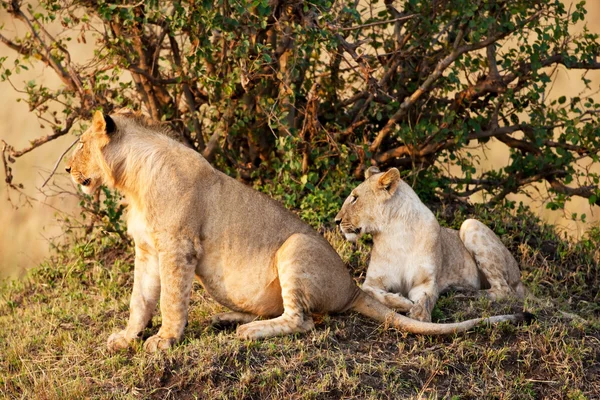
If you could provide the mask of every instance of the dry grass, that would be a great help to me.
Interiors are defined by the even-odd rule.
[[[307,334],[253,342],[237,340],[233,331],[218,331],[209,326],[209,316],[223,310],[199,286],[193,289],[189,324],[182,344],[167,352],[156,355],[146,355],[139,344],[129,351],[114,355],[106,353],[105,342],[109,334],[125,324],[132,277],[131,255],[108,237],[101,243],[79,243],[44,263],[25,282],[5,285],[0,292],[0,397],[34,399],[94,398],[148,398],[152,399],[231,398],[566,398],[600,398],[600,307],[598,303],[598,265],[593,260],[594,251],[582,254],[582,245],[565,244],[550,231],[536,233],[537,247],[533,248],[518,233],[525,221],[509,219],[494,228],[502,228],[524,265],[523,276],[528,285],[539,297],[553,300],[547,304],[526,304],[527,308],[538,315],[538,320],[527,326],[503,325],[479,328],[466,334],[448,337],[429,337],[407,334],[386,328],[355,314],[318,317],[315,330]],[[440,300],[433,316],[439,321],[459,320],[482,314],[490,315],[520,309],[522,305],[508,302],[492,304],[485,300],[451,294]],[[365,244],[357,248],[341,241],[337,235],[326,233],[359,277],[367,260]],[[579,315],[587,321],[565,317],[558,309]],[[155,332],[161,320],[157,315],[154,328],[146,329],[146,337]]]

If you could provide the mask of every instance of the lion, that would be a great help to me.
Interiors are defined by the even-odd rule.
[[[365,181],[357,186],[345,201],[334,220],[347,240],[356,241],[360,235],[370,233],[373,237],[373,246],[370,260],[362,290],[389,307],[401,310],[409,309],[409,316],[420,321],[430,321],[432,310],[440,294],[449,289],[482,290],[492,301],[507,297],[523,298],[527,291],[520,279],[520,272],[517,262],[493,231],[478,220],[468,219],[464,221],[459,231],[441,227],[434,215],[422,202],[412,188],[401,179],[398,169],[393,168],[382,174],[377,167],[370,167],[365,174]]]
[[[83,134],[65,169],[85,193],[93,193],[101,184],[119,190],[129,202],[127,225],[135,244],[134,281],[130,304],[130,314],[126,328],[111,335],[106,343],[110,352],[129,347],[148,325],[159,300],[163,323],[157,333],[146,340],[142,348],[149,352],[170,348],[182,338],[187,320],[192,281],[197,277],[207,292],[219,303],[233,311],[215,315],[211,320],[216,324],[238,323],[237,336],[244,339],[257,339],[308,331],[314,328],[313,314],[336,313],[353,310],[402,330],[419,334],[439,335],[465,331],[480,323],[517,322],[528,316],[520,314],[481,318],[450,324],[436,324],[417,321],[398,314],[358,288],[339,256],[323,237],[276,201],[215,169],[197,152],[165,134],[167,130],[130,112],[118,112],[107,116],[99,111],[94,114],[90,128]]]

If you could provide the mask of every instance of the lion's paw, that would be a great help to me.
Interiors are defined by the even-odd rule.
[[[248,323],[243,325],[238,326],[236,330],[236,334],[240,339],[249,340],[255,340],[265,337],[265,325],[257,321],[257,322]]]
[[[125,329],[119,332],[110,335],[107,341],[107,347],[109,352],[113,353],[120,350],[127,348],[130,344],[132,340],[127,338]]]
[[[172,337],[168,338],[160,337],[162,336],[156,335],[152,336],[145,341],[143,347],[146,352],[153,353],[159,350],[166,350],[172,347],[177,341],[177,339]]]
[[[410,318],[421,321],[426,322],[431,322],[431,315],[427,310],[422,304],[415,304],[411,309],[408,315]]]

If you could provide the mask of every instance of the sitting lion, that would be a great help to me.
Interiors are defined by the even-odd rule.
[[[353,310],[406,331],[427,334],[445,334],[464,331],[481,322],[519,321],[524,315],[501,316],[449,324],[433,324],[413,320],[396,313],[360,290],[355,284],[341,259],[324,238],[277,202],[216,170],[197,152],[172,139],[165,130],[139,116],[123,113],[106,116],[96,111],[90,128],[84,133],[66,169],[87,194],[104,184],[120,190],[129,200],[128,231],[135,240],[135,267],[129,321],[125,329],[108,337],[108,349],[114,351],[129,346],[149,323],[160,296],[162,324],[157,334],[147,339],[143,347],[148,351],[168,348],[181,339],[187,321],[190,293],[194,276],[198,278],[208,293],[220,303],[234,311],[214,316],[214,323],[244,323],[237,328],[237,335],[248,340],[308,331],[314,327],[312,314]]]
[[[376,167],[370,167],[365,174],[366,180],[353,190],[336,217],[336,221],[347,240],[354,241],[362,234],[369,233],[373,234],[373,247],[365,281],[361,288],[387,306],[401,310],[410,309],[409,316],[420,321],[431,321],[431,313],[440,293],[450,288],[459,289],[486,289],[485,293],[493,300],[508,296],[523,297],[527,291],[520,280],[520,272],[516,261],[493,231],[477,220],[471,219],[464,221],[459,231],[441,227],[432,212],[424,205],[410,186],[401,180],[399,172],[395,167],[382,174]]]

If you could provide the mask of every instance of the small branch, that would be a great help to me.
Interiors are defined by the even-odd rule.
[[[12,0],[8,12],[26,24],[35,39],[36,43],[45,51],[43,55],[40,51],[39,53],[45,63],[50,65],[55,71],[63,82],[72,90],[78,91],[79,89],[73,77],[68,73],[60,62],[53,57],[47,44],[42,39],[33,25],[30,19],[21,11],[19,1],[15,0]]]
[[[418,15],[416,14],[412,14],[410,15],[404,16],[392,19],[391,20],[379,21],[351,27],[346,27],[338,28],[338,30],[343,31],[349,31],[361,29],[385,24],[392,23],[409,20],[413,18]]]
[[[570,196],[578,196],[590,199],[591,196],[596,194],[595,191],[599,188],[595,185],[592,185],[574,188],[567,186],[560,182],[552,176],[550,176],[545,178],[550,185],[552,189],[558,193],[564,194]],[[600,197],[593,203],[596,205],[600,205]]]
[[[143,4],[144,4],[144,0],[140,0],[139,2],[132,5],[128,5],[124,4],[122,5],[115,5],[116,8],[135,8]]]
[[[66,126],[62,129],[55,128],[54,133],[35,139],[31,141],[29,146],[18,151],[15,151],[12,146],[6,145],[11,157],[17,158],[37,148],[46,143],[64,135],[70,130],[74,123],[75,117],[69,117],[65,122]]]
[[[366,91],[362,91],[345,100],[341,101],[338,105],[339,110],[340,109],[344,109],[343,108],[353,104],[362,99],[364,99],[368,97],[369,93]]]
[[[495,44],[492,44],[488,45],[486,50],[488,62],[489,73],[492,80],[496,81],[500,80],[500,76],[497,64],[496,57]]]
[[[339,136],[345,137],[350,135],[353,134],[355,129],[368,123],[368,119],[363,119],[356,122],[355,122],[347,128],[338,134],[341,135]]]
[[[138,72],[131,71],[134,79],[143,93],[144,100],[152,118],[157,121],[161,120],[164,105],[171,99],[166,99],[164,95],[164,88],[154,85],[147,77],[147,75],[153,76],[152,65],[148,65],[152,60],[152,46],[149,42],[143,31],[143,25],[139,21],[133,28],[131,32],[133,49],[136,54],[137,62],[140,69],[146,72],[144,75]],[[142,20],[145,16],[143,11],[138,8],[135,15]],[[165,101],[161,103],[160,97]]]
[[[52,44],[64,54],[66,63],[65,64],[67,70],[72,82],[81,96],[82,100],[85,98],[85,91],[83,87],[81,79],[78,73],[74,69],[71,62],[71,57],[69,51],[56,40],[46,29],[43,24],[36,20],[34,16],[30,13],[31,19],[37,22],[40,30],[49,39]]]
[[[512,176],[503,181],[501,185],[497,186],[503,189],[487,203],[493,205],[503,200],[508,194],[517,192],[516,191],[520,188],[528,184],[539,181],[543,179],[547,179],[550,177],[563,174],[565,171],[553,169],[551,170],[544,170],[537,174],[525,177],[522,177],[521,173]]]
[[[433,142],[429,139],[425,140],[424,145],[420,148],[416,149],[409,145],[403,145],[384,152],[376,154],[374,158],[378,164],[384,164],[395,158],[406,156],[418,159],[422,159],[449,148],[456,146],[456,142],[454,136],[439,142]],[[468,135],[466,140],[479,140],[495,136],[508,134],[525,129],[525,124],[503,127],[496,127],[488,130],[476,132]]]
[[[495,135],[497,139],[505,144],[509,147],[514,149],[518,149],[525,153],[530,153],[539,156],[543,155],[541,149],[537,147],[533,144],[525,140],[521,140],[511,137],[506,134]]]
[[[5,175],[5,183],[11,187],[13,187],[12,181],[13,179],[12,171],[7,162],[6,155],[7,151],[9,151],[10,147],[4,140],[1,140],[2,144],[2,158]]]
[[[47,178],[42,185],[41,188],[44,188],[56,171],[60,163],[67,152],[80,140],[78,136],[71,144],[70,144],[60,156],[57,160],[52,170]]]
[[[195,102],[194,97],[191,91],[188,83],[184,81],[182,84],[185,98],[189,109],[195,132],[198,145],[198,149],[201,153],[205,148],[205,144],[203,136],[202,127],[196,115],[197,110],[197,106]],[[183,70],[179,47],[175,37],[169,34],[169,39],[173,54],[173,59],[176,66]]]
[[[357,42],[352,44],[346,41],[345,38],[338,34],[335,34],[336,38],[339,40],[342,47],[359,65],[365,74],[368,78],[373,79],[370,75],[369,71],[369,67],[364,61],[361,56],[356,53],[356,49],[361,45],[365,43],[369,42],[369,40],[365,40]]]
[[[386,8],[391,15],[397,19],[403,17],[403,13],[399,11],[395,8],[393,4],[394,0],[384,0],[384,3]]]
[[[14,161],[9,154],[7,158],[7,153],[11,148],[5,141],[0,139],[0,143],[2,143],[2,161],[4,169],[5,177],[5,182],[7,186],[7,200],[13,205],[10,195],[10,189],[14,190],[20,194],[24,198],[27,203],[31,205],[32,202],[37,202],[38,200],[23,192],[23,184],[14,184],[13,179],[12,170],[7,161],[14,162]]]
[[[30,56],[31,54],[31,48],[26,47],[22,45],[19,45],[13,42],[12,41],[1,34],[0,35],[0,42],[1,42],[8,46],[8,47],[22,55],[26,56]]]
[[[206,146],[206,147],[202,153],[203,156],[207,161],[212,162],[216,153],[216,152],[219,147],[220,130],[216,130],[212,135],[209,140]]]
[[[596,70],[600,69],[600,62],[596,61],[586,62],[567,62],[562,54],[555,54],[545,59],[540,61],[540,69],[555,64],[560,64],[569,69],[577,69]],[[509,74],[505,75],[502,79],[505,85],[531,72],[533,68],[531,63],[524,63],[515,71]]]
[[[434,71],[429,76],[413,94],[405,99],[396,113],[392,115],[387,123],[377,135],[375,139],[369,148],[372,153],[375,153],[383,141],[389,134],[397,123],[404,117],[410,107],[426,92],[430,89],[434,82],[442,76],[443,72],[463,54],[467,52],[475,51],[488,46],[506,37],[527,24],[539,16],[542,11],[538,11],[523,22],[514,30],[498,33],[480,42],[468,45],[458,46],[462,30],[460,31],[454,44],[455,49],[447,56],[438,63]]]

